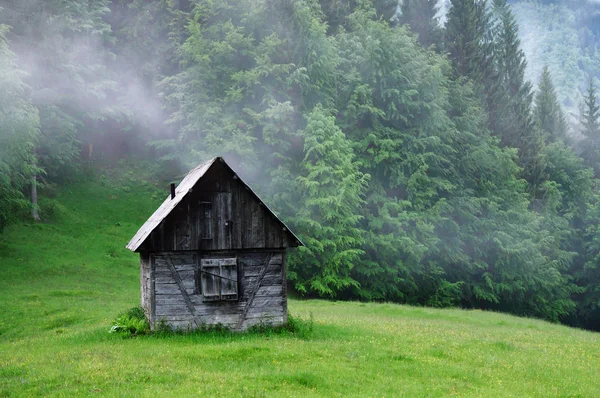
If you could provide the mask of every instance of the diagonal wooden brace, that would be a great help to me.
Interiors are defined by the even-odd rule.
[[[273,256],[270,252],[266,257],[266,258],[260,270],[256,285],[254,289],[250,294],[248,301],[245,306],[236,327],[239,330],[246,319],[247,314],[252,305],[254,298],[256,294],[259,289],[263,279],[266,274],[267,270]]]
[[[194,305],[189,297],[181,279],[171,260],[170,256],[165,256],[167,266],[168,266],[174,279],[176,282],[181,292],[187,307],[193,317],[196,327],[200,327],[201,325],[196,314]]]

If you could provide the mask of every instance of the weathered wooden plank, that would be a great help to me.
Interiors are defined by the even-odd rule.
[[[284,248],[281,253],[282,255],[282,296],[283,304],[282,302],[283,312],[283,318],[285,322],[287,322],[288,316],[287,293],[287,260],[286,251]]]
[[[266,257],[267,253],[261,253],[260,261],[256,260],[249,261],[244,257],[240,257],[240,261],[243,265],[246,272],[251,275],[256,274],[262,269],[262,266]],[[270,261],[269,268],[272,269],[279,269],[282,264],[281,258]]]
[[[214,275],[220,275],[220,269],[218,264],[214,265],[211,259],[206,262],[203,258],[201,268],[201,288],[203,297],[207,299],[218,299],[220,295],[219,282],[218,278]]]
[[[252,266],[248,267],[244,266],[244,276],[248,278],[253,278],[257,277],[260,273],[261,269],[261,267],[257,266]]]
[[[186,330],[193,329],[195,324],[193,320],[170,320],[166,323],[172,328],[178,330]]]
[[[195,262],[196,261],[185,264],[177,265],[174,266],[177,271],[180,272],[194,272],[195,270]]]
[[[162,285],[176,285],[176,282],[177,283],[173,277],[174,276],[157,275],[155,278],[156,283]],[[193,294],[195,288],[196,288],[195,280],[193,277],[191,278],[182,279],[182,282],[187,291],[191,289]],[[161,294],[167,294],[165,293],[158,293]]]
[[[237,248],[242,248],[242,226],[243,228],[242,219],[242,213],[241,209],[242,204],[240,196],[241,185],[237,179],[232,185],[232,190],[233,194],[232,199],[233,217],[232,224],[232,249]]]
[[[281,274],[268,274],[262,279],[261,286],[269,286],[278,284],[282,284],[282,279]],[[245,284],[247,288],[251,290],[255,288],[258,281],[258,277],[250,277],[245,279]]]
[[[231,224],[232,218],[232,196],[231,192],[219,192],[219,201],[221,208],[221,217],[219,221],[219,226],[220,230],[219,237],[219,250],[227,250],[232,248]],[[224,186],[228,185],[228,179],[224,181]]]
[[[213,307],[200,307],[196,309],[197,316],[201,317],[205,316],[228,315],[234,315],[238,318],[240,313],[243,309],[243,305],[238,305],[240,306],[230,307],[219,306]]]
[[[243,325],[242,330],[254,325],[259,324],[265,324],[278,325],[282,324],[286,321],[284,317],[281,314],[280,316],[266,317],[253,317],[249,318],[245,321]]]
[[[185,302],[182,295],[156,295],[156,304],[157,306],[162,305],[172,305],[176,304],[178,305],[183,304],[184,306]]]
[[[155,321],[155,297],[156,293],[155,274],[155,257],[150,255],[150,317],[149,321],[151,326],[153,326]]]
[[[258,309],[254,308],[246,314],[246,319],[253,318],[258,318],[262,317],[266,318],[271,317],[279,317],[283,316],[283,311],[281,307],[277,309]]]
[[[186,307],[185,302],[180,304],[157,304],[156,313],[156,317],[167,316],[180,316],[193,317],[193,316]]]
[[[177,271],[181,279],[185,281],[188,280],[193,281],[195,280],[196,272],[197,271],[193,270],[180,271],[179,270]]]
[[[177,273],[183,278],[184,277],[188,278],[189,277],[193,278],[196,271],[194,269],[194,265],[189,265],[182,269],[180,267],[181,271],[177,269]],[[165,267],[164,267],[155,272],[157,277],[162,277],[171,276],[171,270]]]
[[[239,318],[237,325],[236,324],[237,330],[241,328],[249,309],[252,305],[253,300],[260,285],[261,281],[264,277],[267,271],[268,267],[273,255],[269,253],[264,261],[263,267],[258,277],[257,283],[255,288],[250,290],[248,301],[245,306]]]
[[[187,264],[194,263],[196,258],[196,253],[186,252],[180,252],[178,253],[170,253],[168,254],[169,258],[172,258],[171,262],[172,261],[174,266],[183,265]]]
[[[209,249],[212,244],[213,234],[213,205],[212,198],[201,195],[194,198],[198,205],[198,215],[196,219],[197,223],[196,229],[200,232],[196,239],[199,243],[199,247],[205,249]]]
[[[274,285],[272,286],[260,286],[257,291],[255,296],[258,297],[281,295],[283,294],[283,290],[282,285]]]
[[[184,279],[186,280],[181,279],[183,286],[186,290],[186,292],[187,292],[191,291],[192,295],[194,293],[196,286],[195,280],[193,279]]]
[[[214,236],[212,249],[217,250],[224,246],[223,242],[224,238],[224,221],[225,223],[224,213],[225,211],[223,203],[223,198],[220,192],[215,192],[213,198],[213,206],[214,216],[216,220],[215,227],[215,232]]]
[[[270,251],[258,251],[254,252],[242,252],[238,254],[239,261],[243,263],[248,266],[261,266],[263,263],[266,256]]]
[[[245,275],[249,277],[255,277],[259,275],[262,268],[257,266],[245,266],[244,269],[244,275]],[[267,270],[268,275],[269,274],[280,274],[281,272],[281,264],[270,264]]]
[[[253,302],[262,297],[255,297],[252,304],[252,307],[249,308],[247,314],[246,312],[246,317],[250,316],[250,314],[263,314],[261,313],[269,314],[275,311],[280,311],[278,312],[283,313],[282,302],[281,298],[275,299],[268,301],[263,304],[258,305]]]
[[[193,305],[190,300],[187,292],[184,285],[175,268],[171,262],[168,256],[166,258],[168,266],[170,268],[174,278],[175,279],[185,301],[187,307],[190,313],[195,317],[195,310]],[[199,326],[198,322],[195,320],[196,325]]]
[[[150,318],[151,314],[150,295],[150,258],[148,254],[144,253],[140,253],[140,283],[141,305],[144,310],[146,316]]]
[[[213,325],[219,323],[232,326],[235,326],[238,320],[239,314],[224,314],[222,315],[205,315],[200,318],[201,322],[209,325]]]
[[[189,312],[181,312],[179,311],[175,313],[158,313],[156,316],[157,321],[159,321],[163,319],[166,321],[173,321],[186,320],[194,322],[194,317],[189,314]]]
[[[273,220],[269,217],[264,217],[265,222],[264,223],[264,233],[265,237],[264,246],[265,247],[269,248],[274,247],[275,235],[275,230],[273,227]]]
[[[281,274],[276,274],[274,275],[266,275],[263,279],[261,283],[261,286],[281,285],[283,281],[282,280]]]
[[[253,216],[252,207],[253,200],[251,199],[246,187],[244,189],[240,190],[243,203],[242,204],[242,220],[243,225],[242,238],[242,248],[252,248],[252,220]]]
[[[247,301],[247,297],[239,297],[239,300],[214,301],[213,302],[209,301],[205,301],[201,294],[190,294],[189,296],[191,301],[196,309],[196,311],[200,311],[208,305],[224,305],[232,303],[235,303],[243,306],[246,301]]]
[[[176,282],[175,281],[171,275],[166,275],[163,274],[159,275],[155,275],[155,279],[156,283],[161,284],[173,284]]]
[[[255,297],[253,301],[252,302],[251,308],[262,308],[277,307],[281,305],[283,298],[280,296],[275,296],[271,297]]]
[[[177,284],[176,283],[168,284],[164,283],[160,284],[156,283],[158,284],[155,284],[155,294],[159,295],[162,294],[180,294],[181,292]]]
[[[264,224],[264,214],[261,207],[258,202],[252,201],[251,207],[252,211],[252,221],[251,242],[252,248],[261,248],[265,247]]]
[[[271,259],[270,264],[271,265],[281,265],[282,263],[282,256],[281,252],[279,252],[274,254],[273,255]]]
[[[184,301],[183,303],[177,304],[161,304],[157,303],[156,310],[156,317],[167,316],[186,316],[193,317],[193,314],[191,314]]]
[[[275,220],[273,227],[274,230],[273,237],[272,247],[277,248],[281,248],[282,246],[282,235],[285,233],[282,226],[277,222]]]
[[[234,257],[220,258],[216,258],[213,256],[209,257],[211,258],[203,258],[201,261],[201,266],[204,267],[223,266],[221,265],[227,266],[236,265],[237,261],[238,260]]]

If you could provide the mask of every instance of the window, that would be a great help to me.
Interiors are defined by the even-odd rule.
[[[237,301],[238,297],[238,283],[237,262],[236,258],[221,258],[217,259],[201,259],[200,273],[201,289],[203,297],[203,301],[217,301],[222,300],[233,301]]]

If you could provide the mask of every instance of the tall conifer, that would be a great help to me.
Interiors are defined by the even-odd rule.
[[[582,117],[582,124],[583,128],[582,133],[588,139],[595,143],[600,141],[600,124],[599,120],[600,116],[600,106],[597,100],[597,90],[592,77],[590,77],[586,94],[584,98],[584,107]]]
[[[427,47],[434,45],[438,51],[442,49],[442,32],[437,15],[439,9],[437,0],[404,0],[401,4],[401,13],[398,19],[401,24],[408,24],[412,31],[416,33],[422,46]]]
[[[290,263],[290,278],[296,282],[296,288],[302,292],[315,292],[321,295],[335,296],[346,289],[360,285],[349,275],[363,253],[362,246],[364,242],[363,233],[358,224],[362,217],[359,215],[369,176],[360,172],[350,142],[335,122],[335,117],[330,115],[319,103],[307,117],[307,125],[303,132],[305,157],[302,163],[303,175],[298,177],[299,193],[305,200],[295,219],[295,224],[303,231],[311,231],[304,237],[306,245]]]
[[[533,120],[531,114],[531,108],[533,96],[531,85],[524,77],[527,64],[524,53],[520,48],[520,41],[518,35],[518,26],[506,0],[494,0],[494,13],[498,23],[498,29],[495,53],[495,62],[497,66],[500,88],[496,93],[496,98],[489,103],[493,104],[490,110],[490,128],[501,140],[504,145],[517,148],[523,153],[526,147],[538,138],[530,137],[533,132]]]
[[[600,106],[597,99],[597,89],[591,76],[590,75],[587,91],[584,99],[581,119],[582,133],[584,137],[581,143],[582,147],[582,154],[587,165],[595,170],[596,176],[600,175]]]
[[[546,143],[550,143],[565,140],[567,131],[567,123],[557,98],[549,69],[546,65],[543,70],[537,92],[535,98],[534,120],[536,124],[545,134]]]
[[[466,76],[479,83],[481,82],[481,69],[483,65],[484,52],[482,46],[485,38],[487,17],[486,4],[486,0],[451,0],[451,7],[448,13],[446,26],[445,41],[445,46],[454,65],[456,73],[461,76]]]

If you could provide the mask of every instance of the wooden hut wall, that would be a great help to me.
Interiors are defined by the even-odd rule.
[[[147,253],[140,253],[140,278],[141,300],[141,304],[148,319],[150,319],[151,311],[151,292],[152,288],[151,283],[151,267],[150,258]]]
[[[195,328],[202,325],[221,324],[236,329],[245,329],[250,326],[262,322],[281,324],[287,319],[287,307],[285,279],[285,250],[271,250],[272,251],[212,252],[192,252],[160,253],[151,255],[151,264],[154,283],[154,290],[151,299],[154,303],[150,318],[153,326],[162,320],[174,328]],[[238,291],[238,301],[205,301],[200,290],[199,275],[199,265],[203,258],[212,259],[233,257],[237,257]]]
[[[217,163],[205,174],[197,185],[171,213],[163,223],[153,231],[141,249],[150,252],[189,250],[223,250],[269,248],[282,248],[295,246],[292,236],[267,210],[239,179],[235,179],[231,172],[224,165]]]

